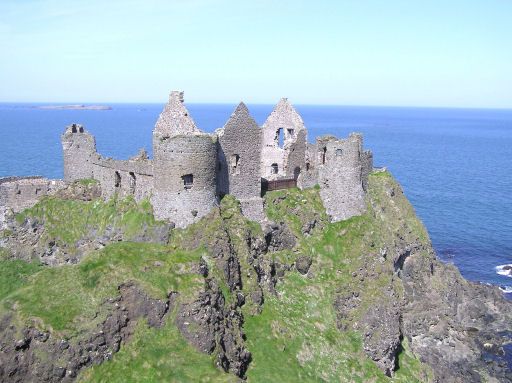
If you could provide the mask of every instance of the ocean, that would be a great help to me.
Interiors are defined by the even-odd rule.
[[[454,263],[465,277],[471,280],[495,284],[512,293],[512,277],[500,266],[512,264],[512,110],[323,106],[295,105],[308,129],[310,141],[319,135],[328,134],[344,137],[354,131],[363,132],[365,147],[373,151],[375,166],[385,166],[396,177],[427,228],[438,255],[444,261]],[[112,110],[42,110],[33,108],[34,104],[5,104],[0,104],[0,176],[21,175],[40,175],[52,178],[62,178],[62,151],[59,138],[66,125],[74,122],[83,124],[96,138],[98,151],[103,155],[126,160],[143,146],[151,155],[151,132],[163,105],[151,104],[112,104]],[[190,113],[202,130],[209,132],[223,126],[236,105],[206,104],[187,104]],[[272,109],[273,105],[248,105],[253,116],[260,125]]]

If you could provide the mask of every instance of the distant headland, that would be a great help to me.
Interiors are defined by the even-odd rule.
[[[91,105],[76,104],[72,105],[50,105],[34,106],[32,107],[36,109],[53,110],[112,110],[112,107],[103,105]]]

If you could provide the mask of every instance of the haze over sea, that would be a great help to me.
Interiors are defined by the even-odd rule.
[[[365,147],[373,151],[375,166],[386,166],[398,180],[426,226],[440,259],[456,264],[466,278],[507,287],[512,291],[512,277],[496,274],[496,266],[512,263],[512,110],[472,109],[321,106],[295,105],[308,129],[310,142],[318,135],[333,134],[343,138],[353,131],[363,132]],[[63,174],[60,136],[66,125],[75,122],[83,124],[96,138],[98,151],[103,155],[123,159],[133,156],[142,146],[151,154],[151,132],[163,105],[157,104],[113,104],[110,111],[80,110],[41,110],[33,108],[34,104],[5,104],[0,104],[0,176],[21,175],[41,175],[52,178],[61,178]],[[215,104],[186,104],[197,125],[205,131],[211,132],[224,125],[235,105]],[[272,110],[273,105],[248,105],[253,116],[260,125]]]

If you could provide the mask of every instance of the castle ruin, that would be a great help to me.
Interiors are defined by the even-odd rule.
[[[368,175],[373,166],[372,152],[362,149],[362,134],[351,133],[345,140],[329,136],[318,137],[315,143],[308,143],[306,128],[302,119],[286,98],[281,99],[261,127],[253,120],[245,103],[240,103],[223,127],[210,134],[200,131],[184,105],[183,92],[173,90],[153,129],[153,158],[149,159],[143,150],[136,156],[128,160],[117,160],[104,157],[97,152],[95,138],[80,125],[74,124],[67,127],[61,138],[64,158],[64,184],[81,179],[95,179],[100,183],[103,197],[132,195],[136,200],[149,199],[153,206],[155,218],[173,221],[177,227],[185,227],[206,215],[226,195],[232,195],[240,201],[243,214],[249,219],[261,222],[265,220],[262,195],[268,190],[290,187],[308,188],[319,184],[321,197],[327,212],[333,221],[344,220],[365,211],[365,195]],[[0,206],[9,207],[16,211],[34,204],[38,197],[49,193],[56,181],[27,177],[5,179],[0,184]],[[33,184],[33,188],[22,195],[18,192]]]

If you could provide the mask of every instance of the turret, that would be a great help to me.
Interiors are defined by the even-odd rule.
[[[61,139],[63,149],[64,169],[64,180],[68,182],[73,181],[78,179],[93,178],[93,167],[91,162],[94,157],[97,156],[95,138],[80,125],[75,123],[66,127],[66,131],[62,134]]]
[[[362,159],[364,154],[362,148],[362,134],[351,133],[347,139],[337,139],[331,136],[325,136],[317,139],[317,158],[316,163],[318,174],[318,182],[320,186],[320,195],[327,212],[333,221],[338,221],[347,219],[353,216],[362,214],[365,210],[365,195],[363,187],[365,174]]]
[[[179,227],[184,227],[205,215],[217,204],[216,191],[216,176],[217,146],[215,136],[203,133],[195,125],[183,103],[183,92],[171,92],[169,101],[160,116],[153,132],[153,149],[154,189],[151,201],[157,218],[171,220]]]

